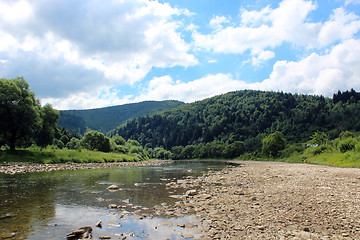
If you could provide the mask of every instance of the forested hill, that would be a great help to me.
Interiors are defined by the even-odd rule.
[[[60,119],[58,123],[58,126],[64,127],[70,131],[76,133],[84,134],[85,131],[89,129],[105,133],[115,128],[130,119],[153,114],[180,106],[185,103],[178,101],[147,101],[143,102],[137,103],[94,109],[84,110],[72,110],[60,111]]]
[[[131,121],[111,132],[112,136],[117,133],[125,138],[137,139],[143,146],[155,148],[161,146],[166,149],[170,149],[175,146],[184,146],[210,142],[218,140],[224,143],[231,143],[235,141],[243,141],[248,152],[261,148],[261,139],[267,135],[276,131],[281,131],[288,142],[305,142],[309,140],[309,136],[318,130],[328,133],[330,137],[337,137],[340,132],[347,130],[360,130],[360,94],[353,90],[335,94],[332,98],[325,98],[321,96],[301,95],[279,92],[271,92],[247,90],[242,90],[217,96],[190,104],[186,104],[174,109],[166,111],[156,115],[140,117]]]

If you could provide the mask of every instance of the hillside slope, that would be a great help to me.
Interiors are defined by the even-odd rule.
[[[318,130],[326,132],[332,137],[336,137],[341,132],[347,130],[360,130],[360,94],[354,91],[335,94],[333,98],[325,98],[321,96],[301,95],[287,93],[243,90],[217,96],[193,103],[183,105],[175,109],[169,110],[156,115],[137,118],[111,132],[112,136],[117,133],[125,138],[137,139],[143,146],[155,148],[161,146],[166,149],[170,149],[175,146],[185,146],[193,144],[206,143],[218,140],[228,144],[237,141],[244,141],[247,151],[254,151],[261,148],[261,139],[272,132],[281,131],[289,142],[306,142],[311,134]]]
[[[64,127],[72,132],[83,134],[88,129],[94,130],[105,133],[126,122],[127,120],[139,117],[153,114],[180,106],[185,103],[178,101],[147,101],[143,102],[137,103],[94,109],[84,110],[70,110],[60,111],[60,119],[58,123],[58,126]]]

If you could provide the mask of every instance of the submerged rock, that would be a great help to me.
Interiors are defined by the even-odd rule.
[[[0,235],[0,239],[10,239],[15,237],[16,235],[16,233],[1,233]]]
[[[89,239],[92,238],[92,233],[93,229],[89,226],[84,226],[86,227],[82,227],[77,230],[72,232],[68,234],[67,233],[66,239],[69,240],[85,239]]]

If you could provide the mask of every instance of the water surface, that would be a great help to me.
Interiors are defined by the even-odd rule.
[[[165,185],[169,180],[180,179],[190,176],[198,176],[209,170],[219,170],[226,166],[225,162],[205,161],[179,161],[173,164],[147,167],[126,167],[85,170],[32,173],[11,175],[0,174],[0,233],[16,233],[15,239],[64,239],[66,234],[83,226],[92,226],[94,230],[93,235],[95,240],[100,236],[112,236],[112,239],[117,239],[122,234],[128,235],[127,239],[182,239],[181,234],[182,228],[177,227],[178,224],[194,221],[196,217],[189,215],[171,219],[174,227],[162,226],[163,221],[169,221],[165,216],[135,220],[132,213],[151,215],[151,211],[155,205],[165,204],[172,205],[176,200],[168,196],[182,193],[185,189],[166,189]],[[114,184],[120,187],[119,191],[112,192],[108,191],[107,187]],[[109,204],[125,206],[121,209],[109,209]],[[93,225],[101,219],[103,222],[103,228],[97,228]],[[119,219],[119,215],[124,215],[123,219]]]

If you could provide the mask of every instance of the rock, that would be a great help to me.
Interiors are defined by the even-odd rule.
[[[187,182],[187,180],[179,179],[179,181],[178,179],[176,183],[179,184],[186,184]]]
[[[203,200],[204,200],[208,199],[212,197],[210,194],[202,194],[198,197]]]
[[[117,208],[117,205],[115,204],[111,204],[107,207],[112,208]]]
[[[102,223],[101,225],[102,221],[101,219],[100,221],[98,221],[95,225],[95,227],[102,228]]]
[[[108,187],[108,190],[119,190],[119,187],[116,185],[112,185]]]
[[[7,213],[9,214],[2,215],[0,216],[0,220],[14,217],[16,215],[11,214]]]
[[[111,239],[111,236],[100,236],[99,239]]]
[[[180,235],[184,238],[194,238],[194,235],[190,233],[183,233]]]
[[[266,228],[266,226],[257,226],[257,229],[260,230],[265,230]]]
[[[171,198],[178,199],[182,197],[181,195],[170,195],[169,197]]]
[[[124,199],[126,200],[121,201],[127,204],[131,203],[130,202],[130,200],[128,199]]]
[[[198,191],[193,189],[191,190],[186,191],[185,195],[188,196],[192,196],[196,195],[197,192]]]
[[[0,235],[0,239],[8,239],[12,238],[16,236],[16,233],[1,233]]]
[[[66,239],[69,240],[85,239],[89,239],[92,238],[92,233],[93,229],[89,226],[84,226],[86,227],[82,227],[77,230],[72,232],[68,234],[67,233]]]
[[[112,221],[108,221],[107,225],[111,227],[117,227],[118,228],[123,226],[119,223]]]
[[[133,218],[135,220],[140,220],[144,219],[144,216],[137,215],[133,215],[132,219]]]
[[[161,222],[157,225],[162,226],[169,226],[169,227],[173,226],[173,223],[171,221],[167,221],[165,222]]]

